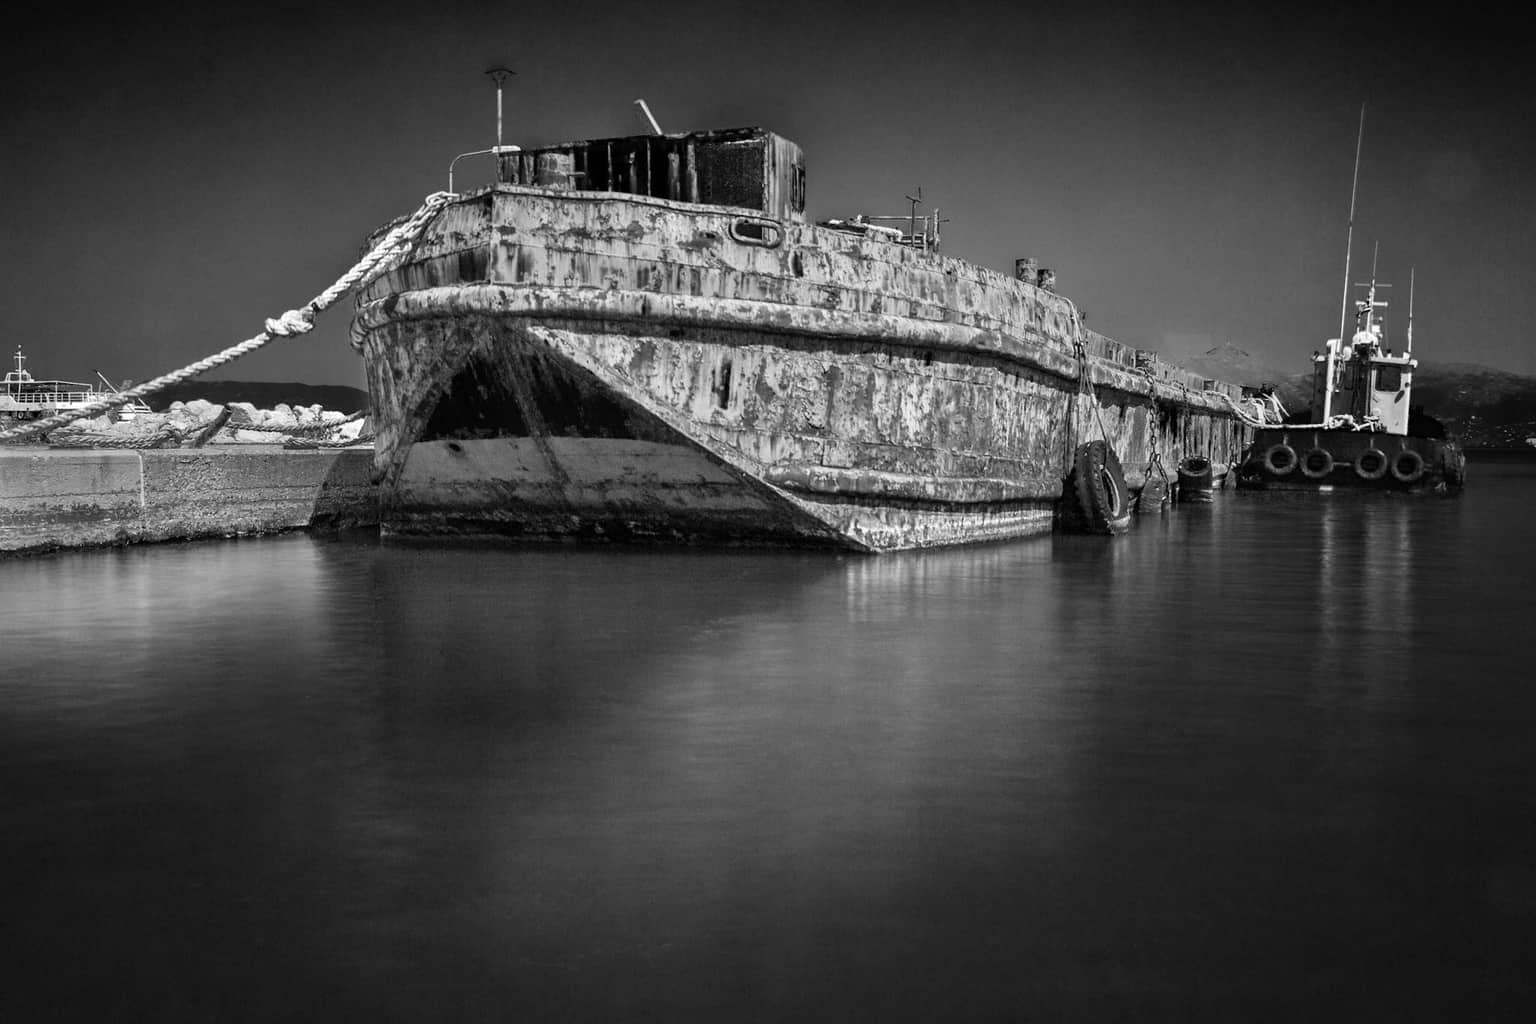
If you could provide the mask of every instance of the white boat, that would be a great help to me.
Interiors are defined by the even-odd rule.
[[[99,390],[93,384],[58,380],[41,380],[33,377],[25,368],[28,359],[18,345],[14,358],[15,369],[8,371],[0,382],[0,420],[29,420],[82,409],[119,391],[102,377],[109,391]],[[126,419],[152,411],[147,404],[140,401],[128,403],[115,411],[119,418]]]

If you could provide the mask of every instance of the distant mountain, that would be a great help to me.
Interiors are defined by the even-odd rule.
[[[1468,447],[1524,447],[1526,437],[1536,437],[1536,377],[1512,373],[1473,364],[1453,363],[1421,363],[1414,375],[1413,400],[1439,419]]]
[[[1295,376],[1295,367],[1282,368],[1271,365],[1229,341],[1199,356],[1175,360],[1177,365],[1210,378],[1241,384],[1258,385],[1274,382],[1277,386]]]
[[[368,393],[362,389],[340,385],[318,385],[289,382],[214,381],[194,379],[163,390],[150,397],[148,404],[157,411],[164,411],[174,402],[201,399],[217,404],[248,402],[260,409],[271,409],[280,404],[295,406],[321,405],[325,409],[349,414],[368,409]]]
[[[1536,437],[1536,377],[1498,370],[1476,364],[1421,361],[1415,373],[1411,401],[1440,422],[1467,447],[1524,447],[1526,437]],[[1286,408],[1294,412],[1305,410],[1311,399],[1312,374],[1304,362],[1299,371],[1286,372],[1264,363],[1230,343],[1209,350],[1204,356],[1183,360],[1180,365],[1212,378],[1248,385],[1272,383]]]

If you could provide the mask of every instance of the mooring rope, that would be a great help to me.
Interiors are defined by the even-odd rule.
[[[91,418],[194,377],[259,349],[275,339],[307,333],[313,328],[315,316],[353,288],[368,282],[376,269],[388,259],[401,255],[416,242],[418,235],[443,206],[457,197],[454,193],[439,192],[428,196],[419,209],[387,233],[380,243],[334,283],[301,308],[286,311],[279,317],[267,319],[262,332],[245,341],[177,370],[77,409],[0,432],[0,442],[36,436],[77,420]]]
[[[1373,432],[1381,429],[1380,423],[1373,416],[1358,421],[1349,413],[1332,415],[1326,421],[1309,423],[1292,424],[1268,421],[1261,412],[1252,414],[1223,391],[1208,392],[1220,395],[1232,409],[1237,417],[1247,425],[1256,429],[1282,426],[1290,430],[1310,430],[1321,429],[1332,430],[1349,429],[1356,432]],[[1263,399],[1256,397],[1248,400],[1261,411],[1265,407]],[[1283,414],[1283,408],[1276,398],[1275,407]]]
[[[74,448],[94,448],[151,449],[166,447],[179,447],[184,437],[183,432],[176,428],[166,426],[153,434],[143,435],[117,435],[94,432],[70,432],[50,439],[51,447]]]
[[[345,448],[372,442],[376,436],[372,434],[361,434],[355,438],[331,439],[322,439],[306,437],[293,437],[284,442],[283,447],[287,449],[318,449]]]
[[[296,436],[315,435],[323,435],[340,426],[366,418],[369,413],[360,411],[338,420],[304,423],[293,425],[241,423],[226,423],[225,427],[233,431],[288,434]]]

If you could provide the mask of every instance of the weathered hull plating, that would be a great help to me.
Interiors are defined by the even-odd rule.
[[[792,222],[769,222],[738,210],[630,196],[501,185],[452,205],[433,223],[410,260],[376,280],[361,298],[353,332],[361,339],[378,427],[375,474],[381,483],[381,519],[387,532],[703,542],[818,544],[876,551],[1018,537],[1049,531],[1075,445],[1106,435],[1136,488],[1156,452],[1167,466],[1192,453],[1227,466],[1241,449],[1245,432],[1226,399],[1191,375],[1141,359],[1134,350],[1081,328],[1067,299],[965,262],[875,239]]]

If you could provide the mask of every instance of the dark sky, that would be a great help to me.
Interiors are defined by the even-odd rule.
[[[1303,370],[1307,355],[1338,328],[1356,127],[1366,105],[1352,278],[1363,281],[1378,242],[1381,279],[1394,285],[1390,331],[1401,340],[1410,267],[1416,271],[1414,345],[1419,356],[1535,373],[1536,75],[1514,23],[1445,4],[1411,16],[1385,4],[1341,12],[1284,3],[1257,14],[1232,6],[930,3],[919,6],[818,3],[679,3],[512,3],[331,6],[137,7],[88,16],[75,4],[10,23],[0,48],[5,216],[3,329],[7,353],[24,344],[38,376],[149,378],[254,335],[264,319],[307,301],[352,264],[367,233],[444,187],[451,158],[495,143],[495,94],[482,70],[500,62],[519,70],[506,94],[506,142],[524,145],[640,132],[632,100],[644,96],[666,131],[760,124],[805,148],[812,217],[907,212],[902,196],[918,186],[946,218],[945,251],[1006,272],[1018,256],[1036,256],[1105,334],[1178,357],[1229,341],[1285,369]],[[211,376],[362,385],[361,365],[344,340],[351,300],[343,300],[308,337],[280,342]],[[483,184],[487,163],[461,162],[458,185]]]

